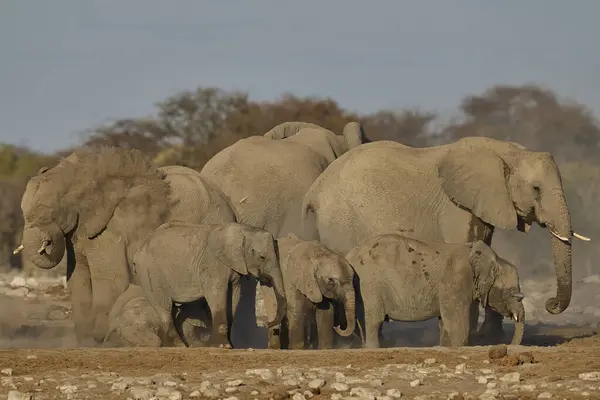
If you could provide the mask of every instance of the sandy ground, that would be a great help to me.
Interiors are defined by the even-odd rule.
[[[508,355],[497,354],[499,348],[481,346],[452,349],[433,347],[437,339],[437,323],[400,324],[387,333],[398,346],[412,346],[375,350],[277,351],[258,349],[190,349],[184,348],[136,349],[75,348],[67,291],[60,280],[24,282],[9,276],[0,295],[2,310],[0,321],[0,398],[16,399],[185,399],[189,398],[246,399],[391,399],[395,398],[436,399],[535,399],[539,398],[600,399],[600,341],[593,313],[589,324],[555,326],[537,322],[527,326],[523,346],[506,346]],[[509,342],[513,327],[506,325],[505,343]]]

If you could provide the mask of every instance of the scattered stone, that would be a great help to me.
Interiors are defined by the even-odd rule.
[[[422,382],[418,379],[411,381],[409,385],[414,388],[414,387],[418,387],[421,383]]]
[[[228,386],[233,387],[237,387],[243,385],[243,381],[241,379],[237,379],[237,380],[228,381],[227,384]]]
[[[0,370],[0,374],[4,375],[5,376],[12,376],[13,371],[12,368],[5,368]]]
[[[10,390],[7,395],[7,400],[32,400],[34,396],[30,393],[24,393],[14,390]]]
[[[488,353],[489,358],[493,360],[495,359],[499,359],[505,357],[508,353],[507,346],[503,344],[502,345],[498,345],[494,346],[491,347]]]
[[[553,397],[553,396],[550,392],[546,391],[541,393],[536,397],[539,399],[549,399]]]
[[[154,396],[154,392],[152,389],[141,387],[132,387],[128,390],[130,394],[134,400],[148,400]]]
[[[391,397],[394,398],[400,398],[402,395],[401,391],[397,389],[393,388],[392,389],[388,389],[386,392],[386,395]]]
[[[504,382],[519,382],[520,380],[520,374],[517,372],[510,372],[512,373],[508,373],[499,379]]]
[[[333,389],[339,392],[346,391],[350,390],[349,389],[349,387],[346,383],[340,382],[335,382],[330,385],[332,389]]]
[[[66,384],[68,385],[63,385],[58,387],[58,388],[62,393],[67,394],[72,394],[77,392],[78,391],[78,387],[76,385],[72,385]]]
[[[437,360],[434,358],[428,358],[424,360],[424,364],[435,364]]]
[[[581,380],[592,381],[596,381],[600,380],[600,372],[596,371],[592,372],[583,373],[579,374],[579,379]]]
[[[534,357],[532,353],[533,352],[522,352],[524,353],[520,353],[518,357],[519,363],[520,364],[534,363],[535,361]]]
[[[321,388],[325,385],[325,380],[321,379],[313,379],[308,383],[308,387],[313,390],[317,390]]]

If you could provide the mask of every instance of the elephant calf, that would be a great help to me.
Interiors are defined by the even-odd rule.
[[[273,328],[269,329],[269,348],[304,349],[310,347],[308,328],[316,323],[318,348],[332,348],[334,331],[345,337],[350,336],[355,330],[355,293],[353,283],[354,271],[348,262],[340,255],[328,249],[318,241],[304,241],[292,233],[278,239],[280,265],[283,277],[287,308],[285,316],[282,322],[278,341]],[[334,325],[334,305],[331,300],[342,303],[346,313],[347,328],[343,330]],[[267,303],[266,309],[274,310],[273,296],[266,296],[265,302],[272,304],[270,308]]]
[[[365,346],[369,348],[379,348],[379,334],[383,320],[412,321],[422,321],[435,317],[439,319],[440,345],[456,347],[468,344],[470,326],[477,323],[478,314],[473,315],[477,302],[515,320],[515,331],[512,344],[520,344],[524,329],[524,308],[522,303],[523,295],[520,291],[519,279],[515,266],[500,257],[482,241],[464,244],[426,243],[397,233],[388,232],[372,236],[350,251],[346,257],[358,275],[361,296],[364,309],[359,311],[359,318],[364,319],[365,337]]]
[[[133,262],[134,271],[144,291],[156,308],[171,312],[174,303],[182,303],[184,307],[189,303],[205,299],[211,314],[212,324],[211,344],[231,348],[231,328],[233,319],[240,297],[241,275],[249,275],[264,284],[273,287],[277,298],[277,315],[271,325],[279,323],[285,310],[285,299],[283,292],[282,276],[276,251],[276,243],[271,234],[264,230],[236,223],[199,225],[180,222],[170,222],[159,226],[148,238],[135,254]],[[176,320],[174,324],[186,346],[190,345]]]
[[[104,339],[104,344],[117,342],[125,346],[146,347],[157,347],[174,345],[178,337],[173,324],[170,312],[153,307],[140,286],[130,284],[126,291],[118,297],[109,314],[109,329]]]

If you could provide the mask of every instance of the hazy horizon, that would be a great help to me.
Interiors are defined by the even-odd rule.
[[[253,100],[276,100],[283,92],[333,98],[344,108],[364,113],[379,109],[418,107],[447,114],[455,110],[462,96],[479,93],[495,84],[541,83],[559,95],[583,103],[600,116],[600,55],[592,45],[600,30],[596,22],[600,3],[581,1],[572,3],[534,0],[525,3],[461,1],[379,2],[342,1],[287,3],[270,0],[213,2],[138,0],[119,2],[112,0],[56,0],[52,2],[5,0],[0,18],[0,98],[1,142],[30,146],[34,150],[50,152],[79,142],[79,132],[112,119],[148,115],[154,111],[153,104],[181,90],[207,86],[247,91]]]

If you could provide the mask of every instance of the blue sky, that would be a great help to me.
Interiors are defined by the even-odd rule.
[[[592,0],[567,1],[551,0],[505,1],[437,0],[402,1],[396,0],[315,0],[293,1],[271,0],[129,0],[125,1],[109,0],[2,0],[0,23],[0,141],[23,145],[49,152],[78,142],[82,130],[114,118],[142,116],[153,112],[153,104],[178,91],[203,85],[248,91],[253,99],[272,100],[288,90],[299,95],[333,96],[343,107],[366,113],[381,108],[421,107],[447,113],[453,110],[464,95],[478,93],[493,84],[537,82],[556,90],[559,94],[584,103],[600,116],[600,53],[598,49],[600,2]]]

